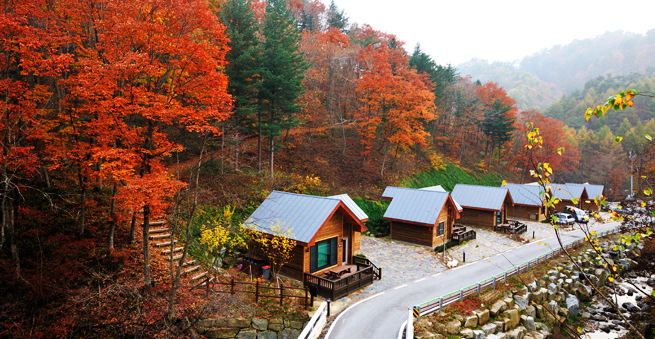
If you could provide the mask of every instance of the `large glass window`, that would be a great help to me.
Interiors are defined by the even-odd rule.
[[[440,222],[437,228],[437,235],[443,235],[444,233],[444,222]]]
[[[310,272],[314,272],[330,266],[337,265],[338,241],[338,237],[334,237],[323,241],[316,242],[315,246],[310,246]]]

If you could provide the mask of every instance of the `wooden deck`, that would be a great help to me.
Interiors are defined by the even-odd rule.
[[[460,245],[465,241],[471,240],[472,239],[476,239],[476,234],[475,230],[467,230],[465,226],[458,225],[454,225],[453,228],[453,233],[451,239],[456,242]]]
[[[506,224],[502,224],[496,227],[496,231],[513,234],[518,234],[525,233],[527,230],[527,226],[526,224],[516,220],[512,220],[508,219]]]
[[[375,279],[381,279],[382,270],[366,259],[355,257],[353,265],[343,265],[330,270],[319,275],[304,273],[304,286],[310,287],[310,289],[315,288],[318,295],[335,300],[344,297],[353,292],[361,288],[372,284]],[[345,272],[339,276],[342,271],[350,269],[350,272]],[[326,272],[335,272],[331,274]]]

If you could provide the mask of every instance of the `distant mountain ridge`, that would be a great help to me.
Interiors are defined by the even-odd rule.
[[[483,81],[494,81],[500,83],[517,102],[521,109],[543,108],[561,97],[564,93],[568,94],[577,89],[583,88],[588,81],[604,74],[623,75],[634,73],[649,75],[655,71],[655,28],[644,34],[638,34],[620,31],[606,33],[600,36],[588,39],[574,41],[566,45],[557,45],[529,56],[524,57],[521,61],[512,63],[504,62],[496,62],[490,63],[485,60],[474,59],[458,66],[459,73]]]

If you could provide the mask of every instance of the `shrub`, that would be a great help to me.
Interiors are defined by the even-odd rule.
[[[444,247],[445,245],[447,250],[448,249],[458,245],[458,243],[454,241],[450,240],[449,239],[446,243],[435,247],[434,250],[435,252],[440,253],[444,251]]]

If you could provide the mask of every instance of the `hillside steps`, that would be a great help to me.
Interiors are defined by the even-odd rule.
[[[171,235],[169,234],[158,234],[156,235],[150,235],[149,238],[151,240],[159,240],[163,239],[170,238]]]
[[[186,262],[182,265],[183,267],[186,266],[192,265],[196,263],[196,260],[191,260]]]
[[[200,286],[204,286],[208,283],[210,283],[214,281],[215,279],[215,277],[211,277],[209,280],[204,282],[199,285]],[[320,304],[319,305],[320,307]]]
[[[172,250],[175,254],[175,252],[179,252],[183,250],[185,248],[181,247],[177,247]],[[167,249],[162,251],[162,254],[169,254],[171,253],[171,249]]]
[[[168,222],[165,220],[152,220],[154,221],[150,221],[149,224],[150,227],[155,226],[162,226],[166,224]],[[144,225],[142,222],[142,226]]]
[[[167,242],[159,243],[155,243],[154,246],[157,247],[171,246],[171,242],[169,241]],[[178,240],[174,240],[173,243],[173,244],[178,242],[176,241]]]
[[[203,272],[193,277],[192,278],[193,281],[196,281],[203,278],[207,276],[207,272]]]
[[[168,228],[157,228],[155,229],[149,229],[149,236],[150,234],[154,234],[161,233],[170,232],[170,229]]]
[[[183,271],[182,274],[182,275],[186,275],[193,272],[198,271],[201,267],[200,265],[196,265]]]

